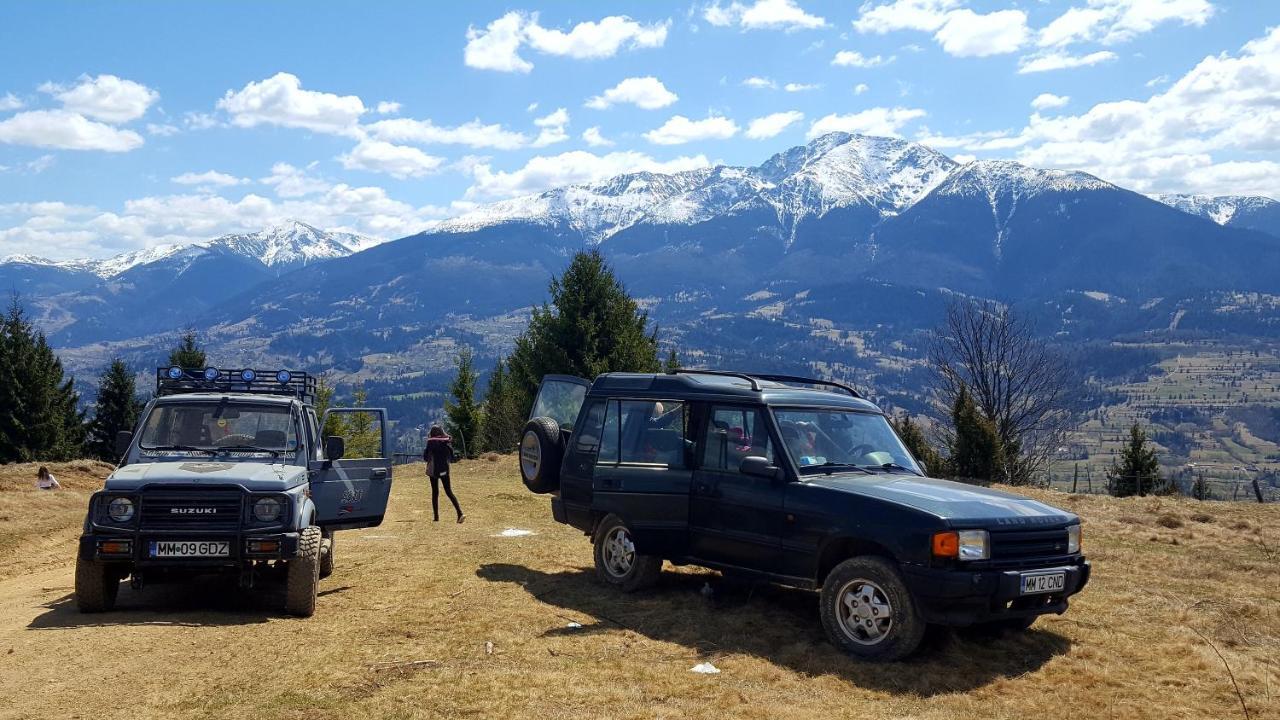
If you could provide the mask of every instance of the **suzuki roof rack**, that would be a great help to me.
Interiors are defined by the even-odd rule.
[[[850,386],[838,382],[805,377],[780,374],[745,373],[729,371],[694,369],[684,369],[669,370],[669,374],[688,374],[730,377],[746,380],[750,383],[752,390],[758,392],[762,390],[759,381],[806,384],[830,387],[844,391],[856,398],[863,397]]]
[[[317,379],[307,373],[284,370],[260,370],[252,369],[222,370],[211,367],[200,369],[185,369],[178,366],[157,368],[157,397],[188,393],[245,393],[293,397],[314,405],[317,388]]]

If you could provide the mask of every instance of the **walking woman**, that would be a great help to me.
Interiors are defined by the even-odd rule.
[[[452,457],[452,440],[439,425],[431,425],[423,455],[432,489],[432,505],[434,520],[439,521],[438,499],[439,495],[439,486],[442,482],[445,493],[454,506],[457,513],[457,521],[460,525],[466,519],[452,490],[450,482],[450,464]]]

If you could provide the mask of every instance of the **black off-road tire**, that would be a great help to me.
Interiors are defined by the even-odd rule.
[[[894,661],[904,658],[917,649],[924,636],[926,625],[912,596],[895,564],[886,558],[875,556],[858,556],[840,563],[827,576],[820,595],[821,621],[829,640],[839,649],[858,658],[875,661]],[[845,605],[843,597],[852,592],[851,605]]]
[[[628,593],[651,587],[660,579],[663,562],[661,557],[636,552],[630,534],[630,530],[622,519],[616,515],[610,514],[601,521],[594,536],[594,558],[597,577],[607,584]]]
[[[320,562],[319,569],[319,578],[323,579],[332,575],[334,568],[334,555],[336,539],[336,533],[331,533],[322,537]]]
[[[104,563],[78,558],[75,573],[75,597],[78,610],[83,613],[95,613],[109,611],[114,607],[118,593],[121,576],[117,570]]]
[[[555,420],[547,417],[537,417],[528,421],[522,433],[519,451],[520,469],[523,482],[530,491],[541,494],[556,492],[560,485],[560,473],[564,452],[561,431]]]
[[[286,561],[285,609],[289,614],[302,617],[309,617],[314,614],[319,576],[320,558],[322,536],[320,527],[310,526],[302,530],[298,542],[298,551],[295,557]]]

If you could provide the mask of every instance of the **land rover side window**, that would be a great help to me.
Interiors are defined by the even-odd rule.
[[[702,467],[706,470],[737,473],[743,458],[751,456],[765,457],[772,463],[776,458],[763,412],[757,408],[713,406],[708,420],[702,445]]]
[[[605,406],[605,401],[594,401],[588,407],[581,425],[575,428],[574,448],[576,452],[595,455],[601,444],[601,437]]]
[[[626,464],[654,464],[676,469],[685,468],[685,407],[683,403],[672,401],[647,401],[623,400],[618,403],[620,423],[619,462]]]
[[[620,430],[619,413],[619,401],[607,401],[607,405],[602,432],[600,449],[597,460],[597,464],[617,464],[619,455]]]

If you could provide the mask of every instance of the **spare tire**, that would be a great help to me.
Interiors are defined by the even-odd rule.
[[[554,492],[559,489],[561,464],[564,452],[561,432],[555,420],[547,417],[535,417],[527,423],[522,434],[519,452],[521,476],[526,487],[533,492],[542,494]]]

